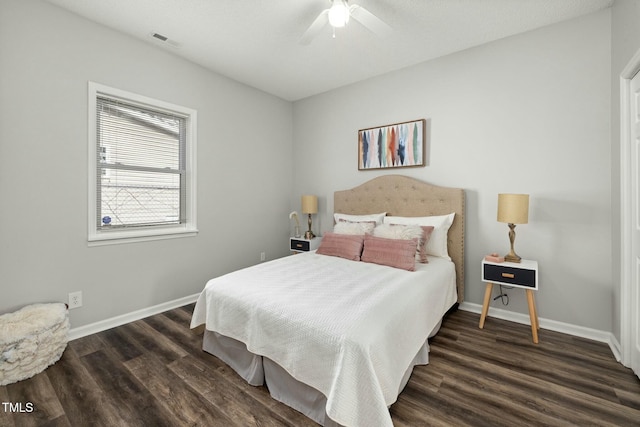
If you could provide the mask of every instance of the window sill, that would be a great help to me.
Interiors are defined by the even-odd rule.
[[[125,231],[111,231],[98,233],[88,236],[88,247],[140,242],[189,237],[194,237],[198,234],[198,230],[194,228],[184,228],[170,228],[163,230]]]

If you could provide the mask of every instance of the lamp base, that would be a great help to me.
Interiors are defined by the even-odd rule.
[[[314,238],[316,237],[313,233],[311,229],[312,225],[312,220],[311,213],[309,213],[308,216],[308,230],[305,232],[304,237],[309,240]]]
[[[506,262],[519,263],[521,262],[521,257],[516,254],[512,253],[505,255],[504,259]]]
[[[521,263],[521,257],[516,254],[514,250],[515,235],[515,229],[516,225],[512,223],[509,223],[508,226],[510,230],[509,232],[510,248],[510,253],[504,256],[506,262]]]

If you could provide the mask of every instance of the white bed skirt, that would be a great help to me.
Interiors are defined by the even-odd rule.
[[[251,385],[256,386],[267,385],[272,398],[281,402],[296,410],[325,427],[336,427],[340,426],[326,415],[326,407],[327,399],[321,392],[295,379],[284,369],[272,360],[249,352],[244,343],[205,329],[203,343],[203,350],[217,357],[226,363]],[[398,395],[402,392],[408,381],[415,365],[428,365],[429,349],[429,344],[426,340],[406,370],[398,391]],[[440,328],[441,320],[429,336],[434,336]]]

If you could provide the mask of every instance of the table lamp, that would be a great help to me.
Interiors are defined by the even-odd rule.
[[[510,252],[505,257],[505,261],[519,263],[521,262],[521,257],[516,254],[514,250],[515,232],[515,225],[528,223],[529,194],[498,194],[498,206],[497,221],[507,223],[509,228]]]
[[[308,231],[305,232],[304,237],[306,239],[312,239],[316,237],[311,230],[312,223],[312,219],[311,215],[318,212],[318,203],[317,196],[311,195],[303,195],[301,201],[303,214],[308,214]]]

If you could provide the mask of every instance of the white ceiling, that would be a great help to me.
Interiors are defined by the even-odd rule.
[[[431,59],[505,37],[597,11],[611,6],[614,0],[351,0],[350,4],[359,4],[393,27],[392,36],[378,38],[353,19],[345,28],[337,30],[335,39],[328,25],[309,45],[299,44],[300,38],[319,13],[330,6],[329,0],[46,0],[51,3],[112,28],[159,46],[216,72],[287,100],[297,100]],[[152,37],[153,32],[169,37],[169,43],[163,43]]]

